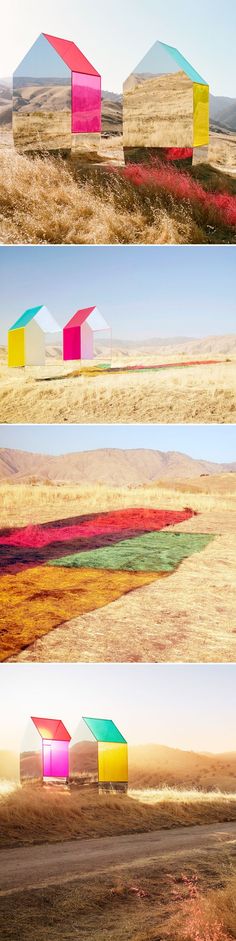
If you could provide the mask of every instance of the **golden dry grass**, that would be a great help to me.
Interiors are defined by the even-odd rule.
[[[2,894],[0,900],[1,924],[1,941],[28,941],[30,924],[30,941],[69,941],[72,937],[79,941],[104,941],[105,936],[114,941],[156,941],[231,941],[236,935],[235,886],[236,857],[235,844],[222,835],[206,849],[195,847],[194,840],[190,851],[189,846],[176,855],[167,851],[166,856],[143,862],[140,858],[131,865],[125,865],[120,857],[115,867],[78,879],[75,871],[74,881],[47,883],[45,846],[45,887],[11,894],[9,906],[9,895]],[[108,799],[104,797],[103,808],[109,816],[112,803],[113,826],[115,816],[120,815],[123,827],[124,815],[124,798]],[[40,794],[34,797],[30,808],[31,798],[28,794],[28,808],[34,835],[39,819],[36,808],[44,795]],[[15,845],[20,831],[19,809],[16,820],[16,831],[12,828],[15,811],[13,802],[9,815],[9,825]],[[50,801],[60,811],[65,795],[56,795],[49,793],[43,803],[43,814]],[[92,810],[89,797],[84,794],[85,819]],[[27,791],[22,792],[24,814],[23,821],[27,818]],[[52,816],[48,808],[47,817],[50,834],[52,830]],[[220,936],[215,933],[216,920],[222,927]],[[196,908],[198,915],[198,935],[192,931],[196,924]],[[191,923],[192,933],[185,934]],[[16,799],[20,808],[19,791]],[[82,818],[80,807],[79,818],[81,824]],[[54,819],[54,825],[58,818],[58,813]],[[126,797],[126,808],[129,801]],[[6,820],[6,810],[3,815]]]
[[[31,785],[8,787],[4,781],[0,788],[0,847],[8,846],[61,841],[119,835],[123,834],[149,832],[160,829],[236,821],[236,793],[231,793],[165,788],[148,791],[130,790],[127,795],[119,794],[100,794],[88,788],[70,789],[64,785],[55,787]]]
[[[0,617],[0,661],[4,660],[19,653],[37,639],[47,634],[65,621],[69,611],[71,616],[77,616],[109,604],[121,596],[164,576],[168,573],[156,573],[100,570],[89,568],[78,569],[72,568],[59,568],[44,565],[28,568],[16,575],[6,574],[0,578],[0,604],[3,613]]]
[[[0,360],[0,421],[9,423],[22,422],[38,422],[39,418],[42,423],[66,422],[81,423],[117,422],[210,423],[233,423],[236,419],[236,366],[235,355],[216,364],[147,372],[95,375],[90,372],[76,375],[75,363],[70,368],[57,357],[47,361],[45,367],[28,367],[24,369],[7,369],[6,354],[2,349]],[[169,350],[168,355],[136,352],[130,362],[141,363],[148,366],[155,362],[186,362],[190,355]],[[113,354],[113,366],[122,366],[128,361],[124,354]],[[203,358],[215,358],[214,353]]]
[[[160,193],[145,196],[141,189],[129,186],[122,178],[108,172],[105,166],[100,172],[98,166],[89,170],[89,161],[85,172],[80,173],[75,155],[66,162],[58,158],[36,156],[32,159],[13,150],[11,133],[4,126],[1,131],[0,212],[0,240],[6,243],[57,244],[134,244],[227,243],[235,241],[235,231],[224,223],[211,226],[200,210],[188,202],[184,204],[176,197]],[[121,167],[123,161],[122,138],[113,137],[103,141],[99,159],[105,165],[114,164]],[[232,159],[236,148],[234,142],[224,138],[223,142],[215,135],[211,151],[211,159],[222,171],[224,160]],[[232,191],[233,177],[231,166],[227,166],[228,180],[226,187],[226,177],[222,175],[222,181],[216,180],[216,187]]]
[[[157,661],[236,662],[236,636],[235,632],[236,610],[235,570],[236,548],[236,512],[235,475],[221,475],[212,481],[211,477],[187,482],[190,486],[185,490],[183,481],[142,487],[109,489],[105,486],[45,485],[2,484],[0,488],[1,504],[1,526],[25,525],[30,522],[42,522],[90,512],[136,506],[149,506],[155,508],[180,509],[187,505],[200,514],[174,528],[184,532],[216,533],[216,538],[197,556],[186,559],[171,577],[156,581],[96,611],[72,619],[52,631],[19,655],[19,660],[48,661]]]

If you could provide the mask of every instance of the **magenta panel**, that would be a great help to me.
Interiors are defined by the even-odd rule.
[[[94,350],[93,333],[91,329],[86,322],[81,326],[81,359],[86,360],[93,360]]]
[[[83,74],[72,72],[72,133],[101,133],[101,80],[99,76]]]
[[[81,327],[72,327],[70,328],[64,328],[63,333],[63,360],[81,360]]]
[[[68,777],[69,771],[69,765],[68,742],[47,742],[43,741],[43,777]]]

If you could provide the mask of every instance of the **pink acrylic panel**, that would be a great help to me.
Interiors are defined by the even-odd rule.
[[[91,329],[87,323],[84,323],[81,327],[81,360],[92,360],[94,353],[94,348],[93,333]]]
[[[68,742],[54,742],[50,741],[49,743],[43,742],[43,777],[60,777],[64,778],[68,777],[69,771],[69,763]]]
[[[101,133],[101,80],[99,76],[96,76],[72,72],[72,133]]]
[[[72,327],[70,328],[64,328],[63,333],[63,360],[81,360],[81,327]]]

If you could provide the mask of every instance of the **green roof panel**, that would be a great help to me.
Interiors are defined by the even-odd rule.
[[[10,329],[11,330],[22,328],[26,326],[35,316],[42,308],[42,305],[39,305],[39,306],[29,309],[26,310],[21,316],[12,326]]]
[[[99,742],[122,743],[126,744],[126,740],[123,736],[119,731],[116,726],[112,720],[84,717],[83,718],[84,722],[85,722],[97,741]]]
[[[207,83],[200,75],[182,55],[177,48],[168,45],[160,42],[159,44],[167,49],[174,58],[180,67],[190,79],[195,83],[207,85]]]

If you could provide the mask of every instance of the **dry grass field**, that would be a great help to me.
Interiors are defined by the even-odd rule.
[[[8,794],[0,798],[1,849],[45,841],[45,884],[22,891],[0,892],[1,941],[27,941],[29,934],[32,941],[69,941],[72,937],[79,941],[104,941],[105,936],[114,941],[166,941],[232,941],[236,936],[236,854],[235,841],[225,829],[201,841],[201,826],[191,831],[191,840],[187,839],[188,828],[192,821],[235,820],[236,804],[234,795],[192,792],[156,791],[150,801],[145,793],[132,791],[126,796],[98,796],[87,793],[72,795],[65,791],[47,789],[36,791],[31,788],[17,789]],[[122,834],[125,828],[131,834],[155,830],[157,826],[166,828],[166,853],[145,860],[140,853],[135,862],[126,863],[119,854],[114,867],[104,867],[93,875],[84,873],[82,877],[74,870],[74,877],[47,879],[47,842],[71,838],[81,839],[85,833],[95,836]],[[168,829],[186,826],[186,837],[175,852],[168,850]]]
[[[236,821],[236,792],[193,790],[167,787],[143,790],[130,788],[127,795],[117,794],[100,794],[88,788],[71,789],[67,786],[52,786],[13,785],[3,780],[0,784],[0,848],[32,844],[64,842],[68,840],[85,839],[154,831],[160,829],[197,826]],[[132,749],[130,749],[131,765],[131,779],[132,777]]]
[[[143,865],[141,860],[131,867],[122,866],[117,870],[104,871],[91,878],[86,877],[78,882],[75,875],[74,880],[63,884],[59,883],[15,893],[7,894],[0,896],[1,932],[1,941],[18,941],[20,932],[20,941],[28,941],[30,924],[30,941],[64,941],[81,941],[104,941],[105,937],[114,941],[153,941],[232,941],[236,936],[236,907],[235,903],[236,873],[235,847],[224,839],[212,849],[199,851],[192,847],[177,857],[167,857],[157,862]]]
[[[127,177],[123,161],[123,141],[121,136],[103,137],[96,165],[81,166],[75,155],[64,160],[58,157],[40,156],[31,157],[14,151],[10,126],[2,124],[0,138],[1,164],[0,177],[0,240],[5,243],[58,244],[126,244],[235,243],[235,197],[236,135],[211,132],[210,166],[196,166],[189,174],[185,185],[182,173],[167,174],[165,179],[154,185],[152,180],[144,186],[138,185]]]
[[[235,662],[236,657],[236,637],[235,633],[236,605],[235,589],[236,527],[235,523],[236,507],[235,474],[220,475],[216,477],[163,482],[134,487],[112,488],[102,485],[93,486],[49,484],[2,483],[0,488],[1,500],[1,526],[17,526],[63,518],[84,513],[138,506],[181,510],[188,505],[199,514],[173,528],[177,532],[213,534],[215,538],[198,554],[185,559],[173,574],[132,591],[102,608],[69,620],[32,644],[12,660],[53,661],[155,661]]]
[[[79,363],[62,363],[58,350],[53,351],[54,355],[48,355],[45,367],[28,367],[24,369],[8,369],[5,349],[0,349],[0,421],[10,423],[37,423],[39,419],[43,423],[71,422],[75,423],[124,422],[177,423],[181,422],[200,423],[234,423],[236,419],[236,348],[233,336],[227,355],[220,353],[217,348],[217,338],[212,338],[210,354],[208,349],[199,355],[189,350],[179,351],[173,346],[166,350],[159,349],[135,350],[135,344],[129,357],[125,351],[113,349],[112,368],[141,364],[147,367],[147,371],[103,373],[93,375],[92,368],[80,373]],[[188,361],[190,357],[196,360],[216,358],[216,364],[195,365],[181,368],[174,368],[175,363]],[[173,363],[173,368],[148,372],[148,367],[156,363]]]

